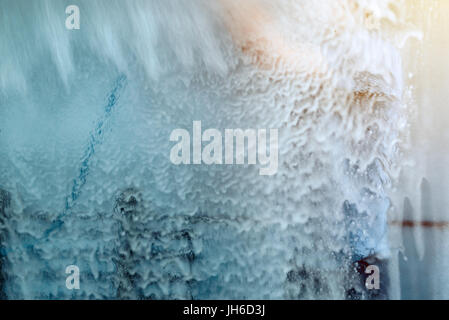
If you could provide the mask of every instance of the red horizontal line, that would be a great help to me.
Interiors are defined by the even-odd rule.
[[[409,228],[416,227],[435,228],[449,228],[449,222],[441,221],[418,221],[408,220],[405,220],[401,221],[391,221],[390,224],[391,225],[406,227],[411,227]]]

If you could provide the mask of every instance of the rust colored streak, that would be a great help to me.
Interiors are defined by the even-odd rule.
[[[408,220],[404,220],[402,221],[392,221],[391,220],[390,225],[405,227],[413,228],[414,227],[437,228],[449,228],[449,222],[441,221],[418,221]]]

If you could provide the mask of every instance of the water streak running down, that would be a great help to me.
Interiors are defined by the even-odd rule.
[[[115,85],[108,97],[108,103],[105,108],[105,112],[102,118],[97,123],[96,127],[90,134],[88,146],[82,158],[81,166],[80,168],[78,177],[73,180],[72,194],[66,197],[65,208],[53,223],[51,227],[45,231],[43,238],[48,237],[52,232],[61,227],[64,222],[63,219],[71,210],[74,206],[76,201],[80,196],[83,187],[86,183],[89,172],[89,161],[95,153],[95,148],[102,143],[104,136],[104,131],[108,120],[111,116],[112,112],[120,97],[121,92],[126,86],[126,76],[120,76],[117,80]]]

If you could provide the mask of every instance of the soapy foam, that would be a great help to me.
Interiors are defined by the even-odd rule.
[[[80,1],[81,30],[68,32],[64,27],[65,2],[41,1],[1,1],[1,65],[0,140],[2,144],[0,174],[2,187],[13,195],[14,216],[9,221],[6,294],[11,297],[40,298],[115,298],[344,298],[348,283],[346,269],[350,264],[343,208],[345,200],[376,217],[359,193],[367,187],[383,198],[398,175],[407,121],[404,102],[401,59],[391,26],[401,25],[400,2],[380,1],[253,1],[271,15],[268,26],[256,19],[251,28],[265,30],[243,35],[229,27],[232,17],[217,1]],[[275,177],[259,177],[257,167],[173,166],[170,161],[170,132],[176,128],[190,128],[193,120],[201,120],[206,128],[279,128],[279,171]],[[127,87],[105,129],[105,137],[90,159],[87,180],[70,215],[64,216],[64,225],[43,242],[24,248],[23,243],[41,237],[61,212],[88,143],[89,133],[101,117],[107,96],[120,74],[126,74]],[[73,293],[63,288],[65,265],[78,264],[84,277],[81,291]],[[132,193],[138,203],[130,217],[116,209]],[[367,173],[374,162],[377,167],[374,177]]]

